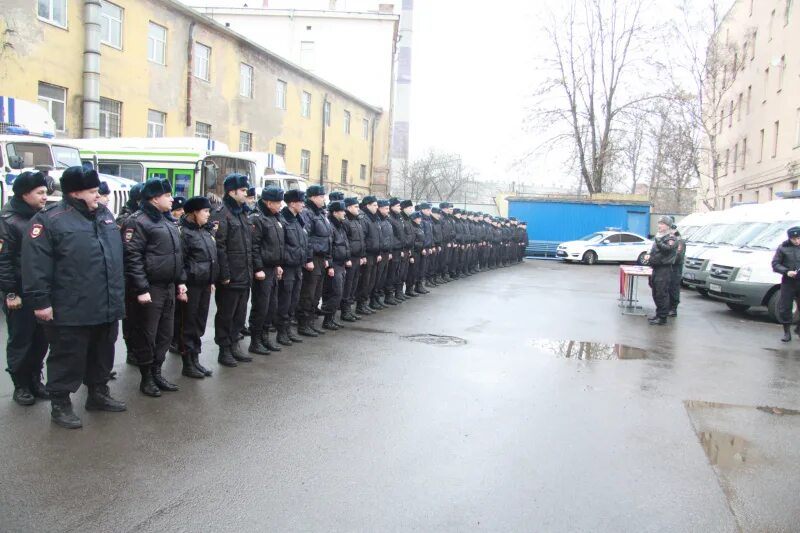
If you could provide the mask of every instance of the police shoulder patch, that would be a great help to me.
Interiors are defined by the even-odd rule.
[[[34,239],[38,238],[41,234],[43,230],[43,226],[40,224],[33,224],[31,227],[30,232],[30,236],[33,240]]]
[[[2,252],[4,243],[4,240],[2,239],[0,239],[0,252]]]
[[[130,242],[132,238],[134,233],[134,229],[130,228],[125,231],[124,238],[125,242]]]

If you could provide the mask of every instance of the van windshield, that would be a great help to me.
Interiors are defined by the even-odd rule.
[[[784,241],[788,238],[786,232],[791,227],[800,225],[800,221],[783,221],[771,224],[758,235],[742,247],[748,249],[769,250],[774,250]]]
[[[18,156],[22,158],[25,167],[34,167],[38,165],[44,165],[55,166],[53,160],[49,144],[44,143],[22,142],[7,143],[7,151],[9,157]]]
[[[714,244],[723,245],[730,245],[741,246],[757,235],[767,227],[768,223],[744,222],[730,225],[716,237]]]

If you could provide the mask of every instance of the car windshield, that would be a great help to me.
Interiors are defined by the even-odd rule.
[[[602,233],[594,233],[587,235],[577,240],[583,241],[592,242],[598,242],[604,238],[604,234]]]
[[[730,240],[730,244],[734,246],[741,246],[747,243],[762,233],[770,225],[767,223],[762,223],[750,223],[747,228],[743,228],[740,234]]]
[[[9,157],[18,156],[22,158],[24,166],[28,168],[34,167],[40,165],[54,166],[50,147],[47,143],[24,142],[7,143],[7,151]],[[77,163],[80,164],[80,159]]]
[[[786,232],[791,227],[800,225],[800,221],[781,221],[770,225],[757,236],[747,243],[743,248],[749,249],[768,250],[774,250],[784,241],[788,238]]]
[[[697,226],[687,226],[682,228],[678,227],[681,234],[685,239],[690,240],[691,238],[697,231],[701,227]]]
[[[737,238],[740,238],[758,224],[754,222],[742,222],[728,225],[715,236],[711,244],[724,245],[734,245]],[[751,238],[754,235],[750,235]]]
[[[52,146],[55,162],[55,168],[60,169],[65,169],[74,166],[81,166],[82,162],[81,161],[79,151],[75,148],[55,145]]]
[[[703,227],[696,232],[688,242],[695,243],[706,244],[712,242],[717,233],[725,229],[725,225],[719,224],[712,224]]]

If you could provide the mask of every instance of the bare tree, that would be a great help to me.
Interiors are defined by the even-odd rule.
[[[536,92],[539,102],[531,120],[545,128],[562,128],[545,144],[566,143],[572,148],[582,182],[590,194],[608,191],[613,181],[610,170],[617,151],[623,147],[621,124],[626,114],[634,111],[653,96],[634,87],[642,87],[641,67],[648,63],[642,46],[650,35],[641,20],[644,0],[572,0],[564,20],[555,19],[545,31],[552,49],[548,58],[542,60],[554,75]]]
[[[424,157],[411,162],[404,167],[401,179],[394,193],[416,201],[422,200],[442,201],[459,199],[464,193],[467,185],[474,177],[472,173],[464,167],[460,156],[436,152],[431,150]]]

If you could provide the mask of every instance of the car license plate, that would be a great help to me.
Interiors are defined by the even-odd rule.
[[[695,279],[695,275],[692,273],[685,273],[683,277],[689,280],[693,280]]]
[[[709,284],[709,289],[712,293],[713,292],[721,293],[721,286],[716,284]]]

